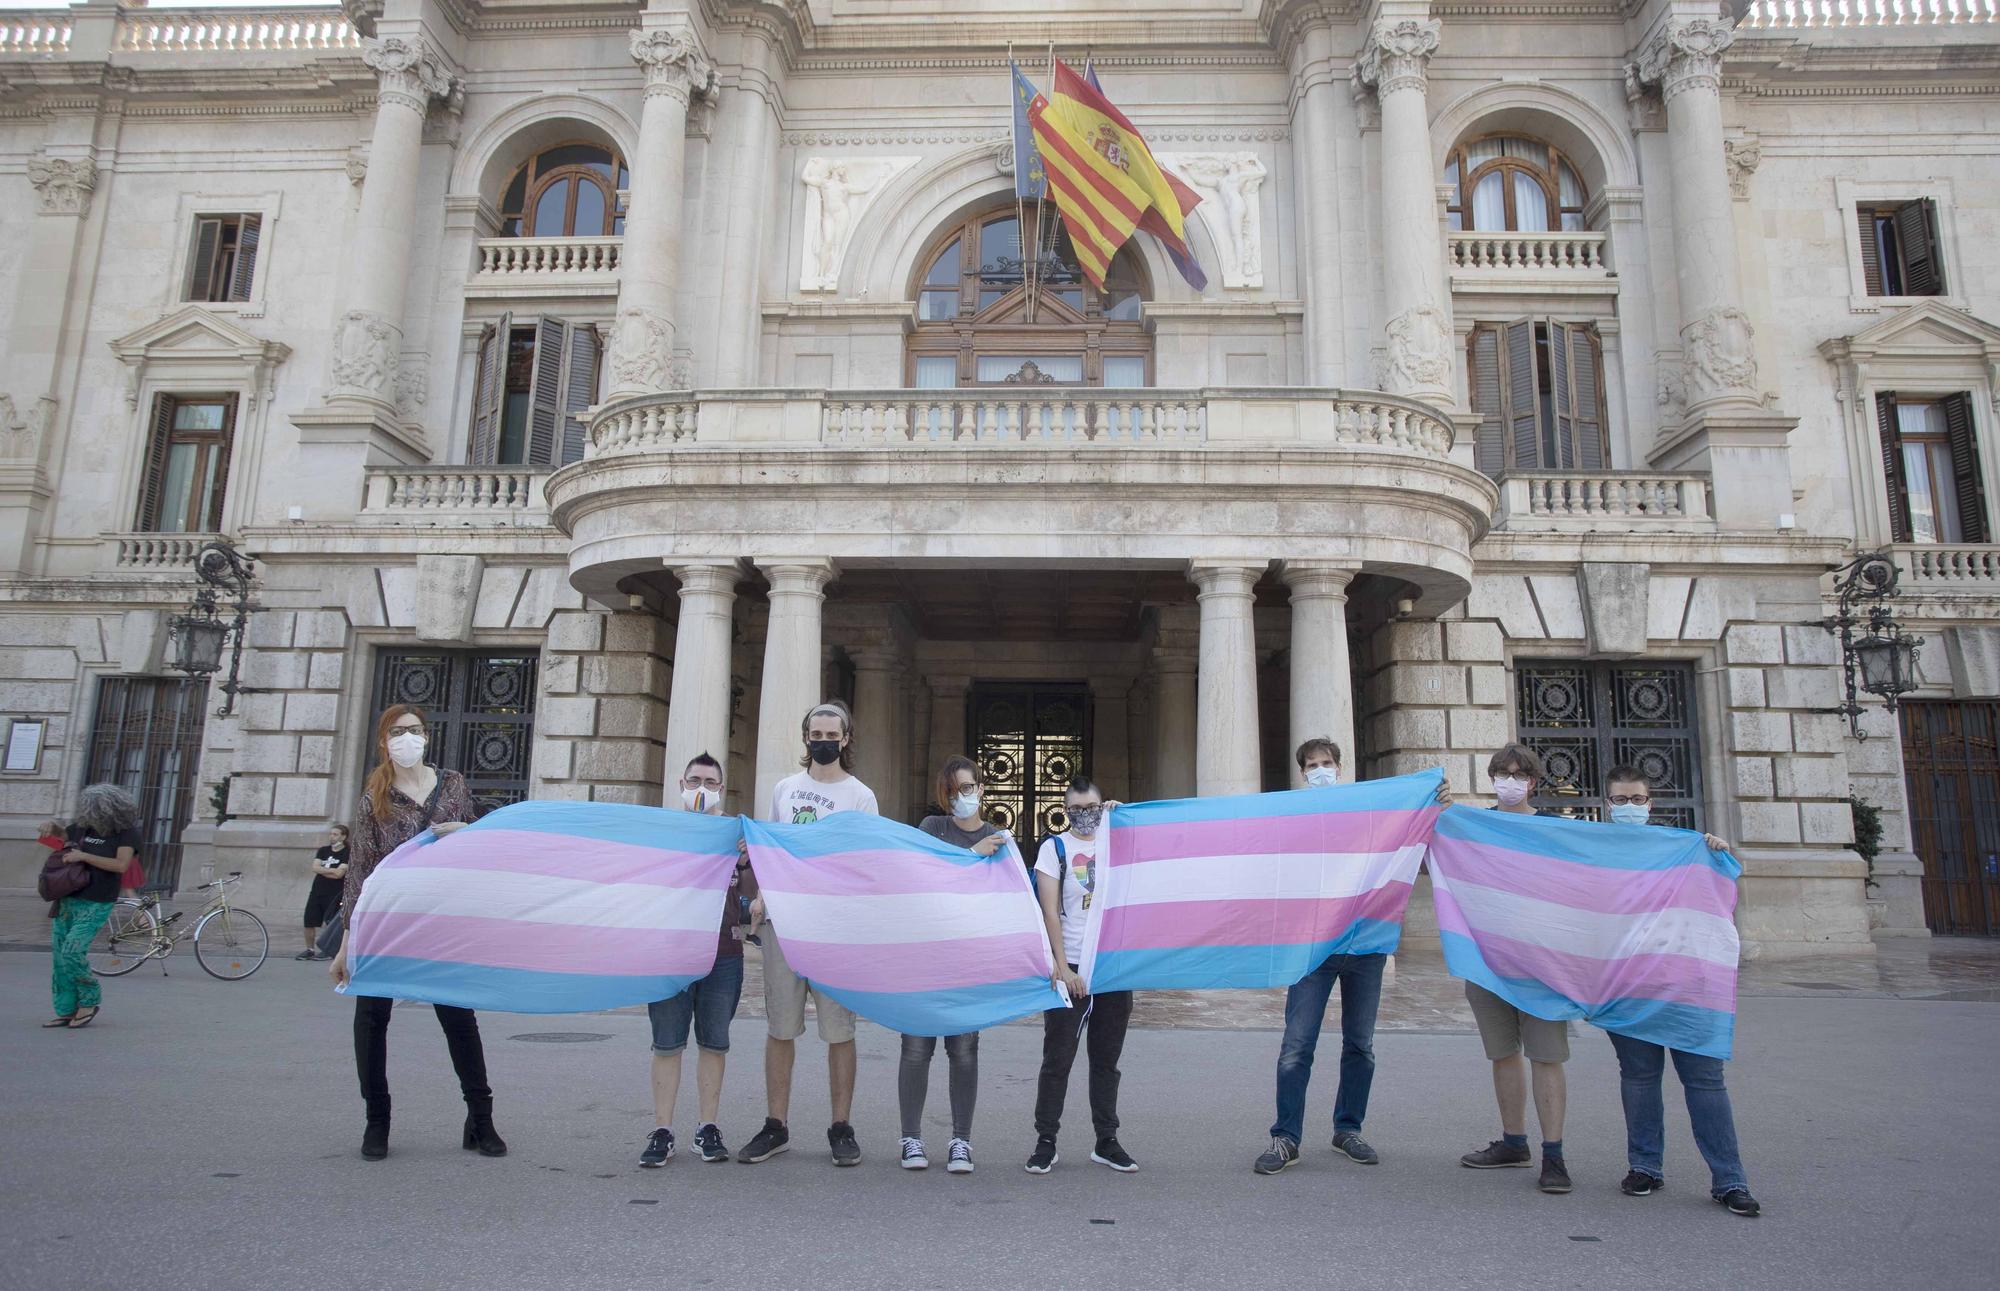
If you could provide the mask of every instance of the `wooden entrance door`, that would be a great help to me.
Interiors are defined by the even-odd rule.
[[[1927,924],[1934,933],[2000,935],[2000,744],[2000,701],[1906,701],[1899,706],[1913,845],[1924,866],[1923,893]]]

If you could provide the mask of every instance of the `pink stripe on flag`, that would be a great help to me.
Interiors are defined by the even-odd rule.
[[[890,848],[843,852],[800,858],[776,847],[751,844],[752,867],[760,884],[784,892],[828,896],[939,894],[968,895],[1026,891],[1027,885],[1024,865],[1003,853],[990,861],[962,863],[919,852]]]
[[[1451,840],[1448,872],[1451,878],[1557,904],[1600,913],[1619,914],[1656,913],[1677,906],[1729,920],[1733,914],[1738,889],[1733,881],[1706,866],[1691,865],[1661,870],[1636,870],[1599,867],[1457,839]]]
[[[353,934],[355,955],[386,955],[490,967],[585,974],[636,975],[706,975],[718,950],[718,931],[619,928],[535,922],[462,915],[416,914],[374,911],[358,922]]]
[[[1411,892],[1410,884],[1391,881],[1380,888],[1356,896],[1335,898],[1246,899],[1152,903],[1106,907],[1098,941],[1101,951],[1251,945],[1307,945],[1336,938],[1362,918],[1400,923]]]
[[[1111,835],[1115,841],[1111,863],[1118,866],[1197,856],[1390,852],[1428,834],[1431,822],[1442,808],[1434,806],[1419,809],[1316,813],[1300,816],[1172,822],[1117,826]]]
[[[1016,933],[953,940],[862,945],[803,941],[787,936],[781,942],[786,962],[801,976],[837,989],[876,992],[917,992],[981,986],[1032,976],[1046,976],[1050,970],[1046,937],[1038,933]]]
[[[399,849],[402,864],[420,867],[530,874],[596,884],[620,883],[672,888],[719,889],[725,886],[735,853],[695,853],[537,831],[497,829],[479,829],[448,848],[435,843],[406,851]]]
[[[1487,967],[1502,977],[1532,978],[1574,1001],[1594,1007],[1628,997],[1691,1004],[1733,1014],[1735,1010],[1736,971],[1697,957],[1648,952],[1607,960],[1551,949],[1484,931],[1474,934],[1460,905],[1441,888],[1433,893],[1440,931],[1456,933],[1474,940]]]

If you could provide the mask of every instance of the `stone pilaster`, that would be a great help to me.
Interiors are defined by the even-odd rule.
[[[679,583],[679,618],[676,630],[671,689],[666,728],[664,804],[678,805],[677,780],[690,759],[705,752],[721,761],[726,777],[731,707],[731,655],[735,586],[741,574],[735,561],[693,562],[669,567]]]
[[[1300,261],[1305,297],[1304,327],[1306,382],[1334,387],[1343,384],[1341,212],[1340,155],[1343,148],[1357,148],[1357,141],[1342,136],[1337,117],[1339,98],[1347,86],[1335,84],[1333,48],[1336,40],[1329,19],[1317,14],[1303,20],[1307,25],[1294,36],[1290,48],[1290,69],[1293,80],[1291,154],[1298,185],[1297,206],[1302,243]]]
[[[719,129],[730,164],[719,310],[711,371],[720,388],[751,386],[758,379],[759,307],[763,299],[764,245],[773,211],[780,135],[773,85],[778,65],[778,53],[754,28],[743,29],[736,84],[721,95]]]
[[[1200,616],[1196,750],[1196,792],[1202,796],[1254,793],[1261,788],[1256,654],[1253,616],[1254,588],[1263,571],[1261,567],[1223,562],[1195,561],[1188,574],[1197,585]]]
[[[769,581],[768,612],[759,702],[756,791],[751,814],[763,813],[779,780],[797,770],[801,744],[799,732],[802,719],[821,699],[822,617],[825,589],[837,572],[830,559],[801,557],[760,559],[756,562]],[[866,733],[857,729],[857,740]]]
[[[1150,652],[1153,677],[1152,696],[1151,798],[1174,799],[1194,796],[1196,791],[1197,699],[1197,656],[1200,634],[1196,613],[1186,606],[1161,608]]]
[[[1291,615],[1290,650],[1290,745],[1293,750],[1306,739],[1324,735],[1335,740],[1342,752],[1343,769],[1347,778],[1356,778],[1359,762],[1355,747],[1351,668],[1346,621],[1347,589],[1359,567],[1350,563],[1297,561],[1287,563],[1283,575],[1290,588]],[[1298,783],[1296,761],[1290,763],[1294,783]]]

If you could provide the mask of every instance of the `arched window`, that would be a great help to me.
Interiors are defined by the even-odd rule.
[[[1139,261],[1128,246],[1112,258],[1104,292],[1094,291],[1083,277],[1069,239],[1050,205],[1026,208],[1025,256],[1022,220],[1012,206],[974,214],[939,232],[921,262],[923,269],[915,289],[915,324],[909,336],[907,381],[916,389],[1029,383],[1121,388],[1151,385],[1151,337],[1141,320],[1142,303],[1149,293]],[[1035,291],[1030,299],[1025,268],[1034,263]]]
[[[1497,135],[1470,141],[1451,152],[1445,171],[1445,182],[1453,190],[1447,216],[1449,229],[1500,232],[1584,231],[1585,188],[1577,171],[1554,147],[1539,140],[1519,136]]]
[[[617,192],[629,187],[629,171],[615,150],[588,141],[570,141],[548,148],[515,170],[502,194],[500,234],[505,237],[549,237],[623,235],[625,218],[617,209]]]

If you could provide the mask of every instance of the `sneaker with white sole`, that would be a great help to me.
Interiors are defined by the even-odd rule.
[[[716,1163],[725,1162],[731,1159],[731,1154],[723,1143],[717,1126],[710,1121],[699,1126],[694,1141],[700,1159],[706,1163]]]
[[[651,1132],[647,1144],[640,1157],[640,1165],[645,1168],[660,1168],[675,1154],[676,1146],[673,1133],[670,1128],[660,1127]]]
[[[1042,1137],[1037,1140],[1035,1148],[1025,1166],[1026,1173],[1038,1175],[1047,1175],[1059,1161],[1055,1138],[1049,1137]]]
[[[1090,1160],[1122,1173],[1136,1172],[1139,1168],[1138,1164],[1122,1147],[1114,1136],[1099,1139],[1091,1154]]]
[[[924,1144],[920,1138],[904,1137],[900,1141],[900,1166],[907,1170],[923,1170],[928,1168],[929,1163]]]
[[[1253,1172],[1262,1175],[1275,1175],[1297,1163],[1300,1158],[1299,1147],[1290,1139],[1281,1135],[1273,1137],[1269,1148],[1253,1162]]]
[[[950,1141],[948,1153],[947,1172],[955,1174],[968,1174],[974,1172],[974,1168],[969,1140],[956,1138]]]

